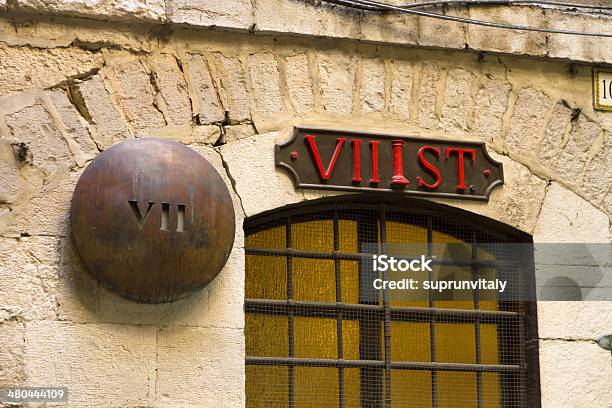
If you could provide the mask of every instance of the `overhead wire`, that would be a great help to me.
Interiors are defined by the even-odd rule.
[[[551,33],[583,36],[604,37],[612,37],[612,33],[591,32],[572,30],[534,27],[510,24],[485,21],[469,18],[449,15],[414,9],[406,6],[397,6],[370,0],[320,0],[323,2],[366,11],[391,11],[444,20],[496,28]]]
[[[528,4],[549,5],[573,8],[598,9],[601,10],[612,10],[612,6],[594,5],[575,3],[571,3],[559,1],[539,0],[432,0],[430,1],[426,1],[402,4],[398,7],[407,8],[414,8],[445,5],[467,5],[471,6],[486,5],[515,5]]]

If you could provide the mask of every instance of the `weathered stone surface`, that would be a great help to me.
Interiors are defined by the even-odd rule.
[[[360,36],[362,40],[386,43],[395,43],[407,45],[418,45],[419,27],[419,17],[411,15],[389,12],[391,13],[368,13],[367,18],[362,19],[361,24],[361,34]],[[402,1],[394,1],[399,4]]]
[[[174,23],[187,24],[197,26],[212,27],[210,26],[238,29],[249,29],[254,25],[253,14],[253,8],[251,0],[225,0],[221,1],[211,0],[171,0],[169,3],[169,20]]]
[[[587,199],[594,203],[599,203],[603,200],[606,193],[612,184],[612,138],[608,134],[607,140],[603,147],[598,151],[588,166],[585,172],[582,183],[582,189]]]
[[[418,17],[418,45],[425,47],[437,47],[461,49],[466,47],[467,43],[466,33],[468,25],[456,22],[426,17]],[[460,8],[454,9],[448,10],[440,10],[443,14],[464,17],[468,17],[467,11]]]
[[[227,143],[234,142],[238,140],[253,136],[256,132],[253,126],[249,124],[244,125],[224,126],[224,135],[223,140]]]
[[[82,114],[94,125],[93,134],[94,139],[99,148],[103,150],[111,146],[117,142],[129,136],[127,128],[120,113],[112,103],[111,96],[105,87],[100,77],[96,74],[95,76],[73,88],[72,94],[73,98],[77,104],[82,110]]]
[[[601,62],[610,62],[610,50],[612,46],[612,38],[608,37],[580,36],[557,34],[548,34],[548,55],[554,58],[566,58],[574,60]],[[567,13],[562,14],[544,10],[543,14],[550,28],[588,32],[610,33],[610,27],[612,24],[612,17],[608,15],[591,13],[588,14],[584,13],[581,14]]]
[[[471,129],[484,141],[489,143],[493,140],[502,136],[503,126],[503,116],[508,107],[508,97],[511,86],[507,81],[487,75],[482,79],[480,87],[476,95],[473,113],[474,120]]]
[[[408,120],[410,119],[410,108],[412,100],[412,93],[414,76],[413,65],[405,61],[394,61],[391,66],[391,87],[390,108],[391,112],[397,114],[400,118]]]
[[[294,111],[299,115],[314,109],[313,85],[309,67],[309,62],[307,56],[303,54],[299,54],[294,56],[285,57],[285,69],[286,75],[285,79],[287,86],[289,95]]]
[[[19,160],[10,142],[4,140],[0,140],[0,180],[3,180],[0,184],[0,203],[12,203],[22,191],[24,185],[24,181],[21,175]]]
[[[276,32],[342,38],[358,38],[360,31],[358,13],[345,8],[332,8],[325,4],[311,2],[275,0],[257,0],[255,4],[255,29],[262,32]]]
[[[193,111],[197,115],[198,123],[202,125],[223,122],[225,118],[225,113],[216,88],[212,78],[208,64],[206,60],[202,55],[196,54],[188,54],[186,60],[185,74],[189,85],[192,96]]]
[[[50,87],[65,80],[71,76],[81,74],[98,67],[102,64],[100,56],[81,49],[62,49],[58,48],[48,49],[37,49],[26,47],[10,47],[0,41],[0,61],[4,61],[0,66],[0,95],[8,95],[28,89]]]
[[[469,24],[467,25],[468,47],[478,50],[488,50],[508,53],[538,55],[545,55],[547,51],[546,34],[537,32],[512,30],[504,30]],[[544,20],[543,11],[537,8],[517,6],[509,7],[482,7],[477,6],[469,8],[469,17],[474,19],[534,27],[542,26]]]
[[[363,69],[360,95],[361,113],[381,112],[385,107],[385,83],[386,75],[384,63],[381,59],[365,59],[363,62],[362,70]]]
[[[235,329],[184,327],[167,327],[158,332],[158,352],[157,391],[158,403],[165,406],[175,406],[179,407],[196,406],[205,401],[214,401],[214,406],[232,408],[244,405],[244,354],[245,356],[243,330]]]
[[[568,128],[572,114],[572,110],[563,103],[557,103],[553,111],[552,117],[546,129],[541,143],[539,149],[538,158],[541,163],[549,168],[553,168],[561,148],[563,140]]]
[[[66,322],[42,321],[28,325],[26,333],[27,354],[26,371],[29,384],[62,384],[70,389],[69,407],[92,406],[90,407],[106,407],[111,400],[116,406],[150,406],[154,400],[154,390],[156,355],[156,328],[149,326],[98,324],[79,325]]]
[[[612,367],[610,363],[610,352],[602,349],[592,342],[569,342],[561,340],[541,340],[540,345],[540,370],[542,406],[546,408],[561,407],[606,407],[612,399],[612,389],[609,385],[609,380],[612,375]]]
[[[151,60],[151,64],[154,71],[155,83],[159,91],[157,104],[163,112],[167,122],[170,124],[179,125],[191,123],[192,117],[190,101],[187,89],[187,84],[175,57],[168,54],[163,54],[158,57]]]
[[[227,57],[219,53],[215,53],[215,60],[223,74],[221,80],[222,87],[221,94],[222,101],[226,111],[229,111],[229,121],[234,124],[250,120],[251,116],[249,106],[249,96],[246,85],[245,75],[239,58]]]
[[[440,124],[441,128],[450,133],[463,133],[467,130],[468,118],[472,111],[473,103],[473,99],[471,92],[472,81],[474,81],[474,75],[463,69],[457,68],[449,70],[446,81],[446,85],[445,96],[440,118]]]
[[[253,90],[253,111],[261,115],[272,115],[284,110],[280,89],[280,75],[278,67],[278,62],[275,56],[269,53],[249,54],[248,61],[251,86]]]
[[[127,1],[117,0],[74,0],[70,1],[58,0],[16,0],[11,6],[27,11],[31,10],[40,13],[58,14],[87,17],[98,17],[105,20],[114,20],[118,18],[126,20],[146,20],[161,21],[165,20],[165,4],[164,0],[131,0]]]
[[[11,321],[0,321],[0,343],[3,347],[0,347],[0,387],[10,387],[24,382],[26,378],[25,371],[25,328],[23,324],[15,320]],[[4,310],[0,305],[0,311]]]
[[[597,137],[601,135],[602,129],[597,123],[591,121],[583,115],[580,115],[576,121],[572,124],[569,140],[562,150],[557,163],[556,171],[560,178],[570,184],[580,184],[579,177],[585,166],[589,153],[590,149]]]
[[[75,187],[82,170],[80,169],[68,174],[53,178],[49,183],[45,184],[41,191],[30,200],[15,207],[15,212],[20,215],[10,221],[9,229],[17,232],[32,235],[40,235],[63,236],[67,235],[69,231],[69,215],[71,198]]]
[[[532,88],[525,88],[518,92],[516,103],[514,107],[513,115],[510,121],[505,141],[510,150],[525,155],[533,155],[535,149],[538,136],[538,132],[544,122],[548,112],[551,107],[551,101],[549,97],[540,91]]]
[[[50,174],[62,168],[68,168],[74,165],[74,160],[66,142],[53,119],[45,109],[40,105],[33,105],[6,117],[6,123],[10,130],[15,140],[26,143],[30,147],[33,159],[32,163],[46,174]]]
[[[609,322],[612,321],[612,302],[598,301],[548,301],[544,302],[540,301],[537,305],[538,321],[538,333],[540,338],[579,339],[595,339],[604,333],[609,329]]]
[[[55,291],[59,258],[59,239],[51,237],[29,237],[18,239],[0,239],[0,308],[12,311],[13,319],[27,321],[55,318],[56,314]]]
[[[318,66],[323,103],[325,111],[335,116],[347,116],[351,114],[353,110],[353,93],[355,80],[356,62],[356,58],[348,54],[338,52],[318,53]]]
[[[241,176],[235,178],[237,194],[242,198],[242,202],[246,215],[250,216],[266,210],[279,207],[296,201],[300,198],[295,192],[291,179],[283,173],[277,172],[274,165],[274,149],[277,133],[273,132],[239,140],[234,143],[229,143],[221,146],[220,151],[232,174]]]
[[[162,127],[167,124],[162,114],[156,106],[155,97],[156,91],[153,87],[150,75],[139,60],[132,60],[113,65],[113,70],[120,84],[121,88],[118,92],[127,119],[130,123],[132,127],[136,131]]]
[[[424,62],[422,66],[421,82],[420,85],[418,107],[418,121],[421,127],[428,129],[432,129],[437,127],[436,103],[437,95],[436,85],[440,77],[439,69],[435,64],[428,62]]]
[[[56,90],[46,93],[52,103],[48,108],[63,135],[67,141],[68,145],[75,156],[75,160],[79,166],[83,166],[87,161],[91,160],[98,154],[98,150],[89,132],[86,120],[80,115],[75,106],[71,104],[65,91],[61,90]]]
[[[219,126],[194,126],[192,133],[193,139],[195,143],[215,145],[214,144],[218,141],[221,136],[221,130]]]
[[[562,187],[557,183],[552,183],[547,192],[534,234],[534,242],[568,243],[585,242],[598,242],[603,243],[610,242],[610,238],[608,226],[609,222],[608,216],[574,193]]]

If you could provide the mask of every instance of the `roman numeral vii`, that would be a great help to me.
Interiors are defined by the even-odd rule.
[[[137,201],[135,200],[127,200],[136,218],[140,230],[143,228],[155,203],[150,201],[148,202],[148,206],[143,216]],[[169,223],[170,203],[161,203],[161,221],[160,230],[165,231],[169,231]],[[185,205],[177,204],[177,221],[176,232],[185,232]]]

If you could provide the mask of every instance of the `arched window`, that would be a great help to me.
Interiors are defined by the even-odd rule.
[[[371,254],[384,245],[403,245],[409,252],[437,255],[436,262],[449,262],[444,272],[469,279],[487,276],[493,279],[509,272],[492,268],[503,254],[489,252],[480,247],[480,243],[530,242],[530,236],[496,222],[462,211],[420,200],[370,199],[366,196],[343,196],[286,207],[248,219],[245,223],[246,278],[245,284],[246,392],[247,407],[531,407],[539,406],[537,340],[534,305],[530,303],[483,299],[476,290],[460,300],[440,299],[432,290],[413,299],[393,299],[383,290],[372,288]],[[456,244],[460,250],[435,254],[438,242]],[[533,280],[533,272],[521,274]]]

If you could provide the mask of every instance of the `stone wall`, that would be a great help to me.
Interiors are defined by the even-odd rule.
[[[330,193],[295,191],[288,176],[274,169],[273,144],[286,139],[295,124],[423,136],[486,141],[493,158],[504,163],[506,184],[493,192],[489,203],[436,200],[494,218],[534,235],[536,241],[610,242],[612,113],[592,110],[590,65],[513,56],[399,47],[348,40],[266,36],[80,20],[60,18],[37,23],[24,16],[0,21],[0,285],[0,387],[17,383],[32,385],[64,384],[71,388],[71,406],[180,407],[236,407],[244,404],[243,282],[244,278],[243,231],[238,227],[234,251],[218,279],[197,295],[170,304],[143,305],[120,299],[88,277],[70,242],[68,220],[71,195],[82,170],[99,152],[124,139],[147,136],[169,138],[191,146],[212,162],[232,191],[239,227],[246,216]],[[610,356],[592,341],[609,328],[612,312],[610,303],[539,304],[543,406],[547,407],[574,406],[604,406],[609,400]]]

